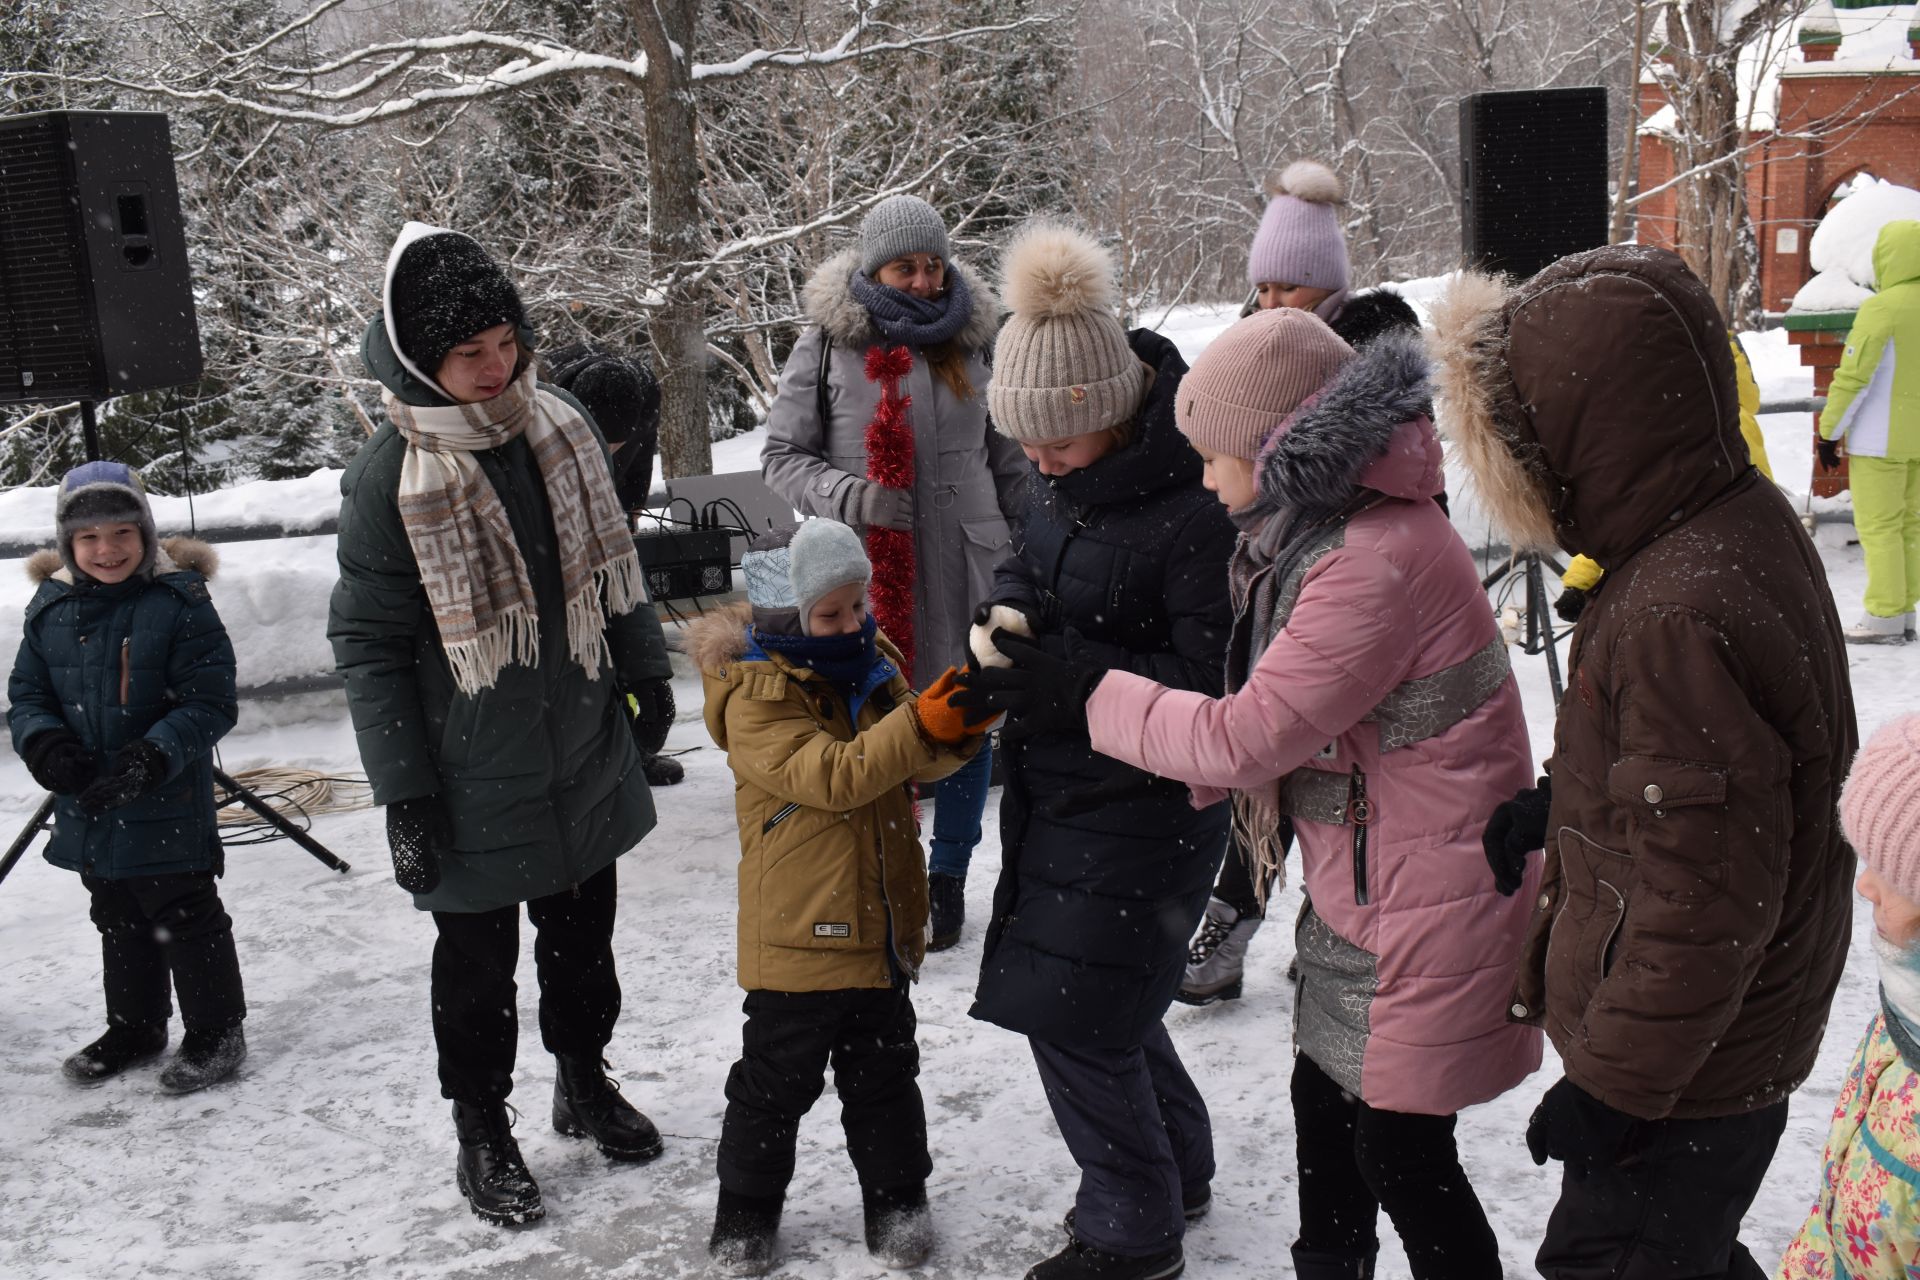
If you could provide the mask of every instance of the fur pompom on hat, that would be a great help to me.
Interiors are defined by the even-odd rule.
[[[1039,222],[1022,229],[1007,247],[1002,262],[1002,296],[1014,312],[999,334],[988,395],[990,417],[1001,434],[1025,443],[1041,443],[1115,427],[1131,420],[1140,408],[1148,371],[1134,354],[1114,310],[1118,299],[1113,256],[1086,232],[1059,223]]]
[[[403,365],[416,377],[437,388],[436,373],[450,350],[493,326],[508,322],[523,330],[529,321],[522,300],[503,268],[469,235],[417,222],[408,222],[390,251],[383,304],[389,340]]]
[[[1265,188],[1270,198],[1249,254],[1248,279],[1251,286],[1274,282],[1308,286],[1338,292],[1349,287],[1348,253],[1336,206],[1344,197],[1339,177],[1325,165],[1308,159],[1294,162],[1268,180]]]
[[[152,570],[158,549],[157,530],[141,477],[136,470],[118,461],[95,460],[70,470],[63,478],[56,495],[56,522],[58,549],[62,563],[78,581],[84,576],[77,566],[72,553],[72,536],[81,529],[104,524],[128,523],[139,527],[144,549],[134,576],[144,576]]]
[[[1839,801],[1841,818],[1847,836],[1861,859],[1901,896],[1920,903],[1920,713],[1905,715],[1883,726],[1857,754]]]
[[[1176,426],[1194,445],[1215,454],[1252,460],[1303,403],[1325,386],[1353,357],[1353,350],[1314,314],[1293,307],[1259,311],[1237,322],[1204,350],[1180,384],[1176,398]]]

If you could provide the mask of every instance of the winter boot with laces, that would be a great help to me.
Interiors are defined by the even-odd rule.
[[[663,1149],[662,1139],[652,1122],[622,1097],[616,1084],[606,1076],[604,1061],[597,1057],[558,1055],[553,1105],[553,1128],[563,1136],[592,1138],[602,1154],[617,1161],[644,1162],[659,1156]]]
[[[1197,1006],[1240,998],[1246,953],[1251,940],[1262,924],[1260,917],[1244,917],[1235,908],[1216,897],[1210,899],[1198,932],[1191,943],[1183,981],[1175,997],[1183,1003]]]
[[[773,1266],[775,1242],[783,1206],[784,1196],[753,1197],[729,1191],[724,1186],[720,1189],[713,1228],[709,1243],[709,1254],[717,1273],[723,1276],[757,1276],[766,1274]]]
[[[460,1148],[456,1167],[457,1183],[475,1215],[488,1222],[504,1225],[517,1225],[535,1222],[544,1216],[544,1207],[537,1184],[526,1166],[512,1134],[506,1103],[470,1104],[455,1101],[453,1112]]]
[[[168,1042],[167,1024],[162,1023],[150,1026],[110,1025],[105,1034],[68,1057],[62,1064],[63,1073],[70,1079],[84,1083],[99,1083],[161,1053]]]
[[[929,951],[942,951],[957,945],[964,923],[964,878],[936,871],[928,876],[930,923]]]
[[[935,1236],[924,1182],[890,1189],[862,1188],[865,1240],[870,1256],[888,1269],[901,1270],[922,1266],[932,1251]]]
[[[159,1076],[159,1085],[163,1091],[172,1094],[184,1094],[200,1090],[230,1077],[248,1055],[242,1027],[236,1026],[208,1029],[189,1029],[184,1033],[179,1051]]]
[[[1177,1241],[1167,1249],[1147,1256],[1118,1255],[1100,1249],[1074,1237],[1063,1250],[1031,1268],[1026,1274],[1025,1280],[1170,1280],[1184,1272],[1184,1251]]]

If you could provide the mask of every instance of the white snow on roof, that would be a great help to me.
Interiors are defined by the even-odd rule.
[[[1798,20],[1789,20],[1741,51],[1738,75],[1741,94],[1741,111],[1749,129],[1763,131],[1775,128],[1779,77],[1893,71],[1920,72],[1910,55],[1906,32],[1915,19],[1914,3],[1839,10],[1821,16],[1821,26],[1837,26],[1843,38],[1834,61],[1806,63],[1796,41]]]

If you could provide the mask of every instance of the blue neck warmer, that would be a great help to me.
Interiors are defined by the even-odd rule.
[[[919,347],[934,346],[951,340],[959,334],[971,318],[972,298],[964,277],[949,266],[946,292],[938,298],[925,300],[875,282],[863,272],[855,271],[850,280],[850,293],[867,311],[877,329],[890,342]]]
[[[771,633],[754,626],[750,632],[751,644],[762,652],[777,652],[797,666],[811,670],[829,682],[849,703],[850,718],[857,721],[859,710],[870,693],[898,673],[893,663],[877,651],[877,623],[870,614],[858,633],[818,637]]]

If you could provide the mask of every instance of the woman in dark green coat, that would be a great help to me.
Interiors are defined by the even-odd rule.
[[[561,1134],[590,1137],[610,1158],[646,1161],[662,1149],[656,1128],[615,1091],[601,1060],[621,1004],[612,951],[617,859],[652,828],[655,817],[623,695],[634,694],[646,729],[671,718],[670,669],[599,433],[576,400],[537,382],[524,306],[502,269],[469,236],[409,222],[388,259],[383,314],[368,326],[362,357],[383,386],[387,421],[364,445],[343,476],[339,563],[328,626],[375,801],[384,806],[397,879],[436,921],[431,1000],[443,1095],[454,1101],[459,1183],[475,1213],[488,1221],[527,1222],[543,1215],[539,1192],[507,1127],[517,1035],[514,983],[521,902],[536,927],[542,1041],[558,1060],[552,1118]]]

